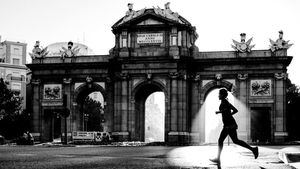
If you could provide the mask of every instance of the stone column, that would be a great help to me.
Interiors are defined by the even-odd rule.
[[[190,120],[191,124],[190,142],[193,144],[198,144],[200,141],[200,120],[199,116],[200,110],[200,97],[199,92],[200,94],[199,87],[200,75],[198,74],[191,79],[191,88],[190,92],[191,98],[191,111]]]
[[[183,132],[183,100],[184,102],[183,97],[183,81],[181,77],[180,76],[177,80],[177,131],[179,132]]]
[[[133,85],[133,79],[130,79],[129,81],[128,92],[128,96],[129,100],[128,105],[128,129],[130,140],[134,141],[135,139],[136,141],[135,130],[135,98],[133,97],[136,97],[132,95],[132,91],[134,86]]]
[[[188,102],[187,95],[187,75],[188,74],[184,73],[181,81],[182,83],[182,96],[181,94],[182,100],[181,104],[182,106],[181,110],[182,112],[182,129],[180,133],[180,138],[181,136],[182,140],[180,140],[182,144],[187,144],[189,141],[189,132],[187,126],[188,118],[187,120],[188,115],[187,106]]]
[[[124,140],[128,140],[129,136],[128,131],[128,99],[128,74],[122,74],[121,89],[121,111],[120,109],[121,115],[121,128],[122,136]]]
[[[248,112],[247,107],[247,84],[248,74],[238,74],[237,77],[239,84],[237,93],[238,95],[239,101],[243,104],[238,104],[236,105],[239,112],[238,113],[240,118],[239,131],[239,137],[243,140],[251,141],[250,135],[251,129],[251,115],[250,113],[246,113]]]
[[[277,142],[283,142],[287,136],[288,135],[286,129],[286,91],[285,82],[287,75],[286,73],[276,73],[274,74],[275,80],[275,89],[274,93],[275,97],[275,124],[274,141]]]
[[[186,133],[188,132],[187,123],[187,119],[188,115],[187,108],[188,101],[187,96],[187,75],[185,74],[183,75],[182,84],[182,114],[183,112],[182,117],[182,131],[186,132]]]
[[[108,125],[108,132],[112,132],[113,130],[114,112],[113,114],[114,108],[114,93],[113,95],[114,87],[114,83],[112,83],[112,81],[110,77],[107,77],[106,80],[106,88],[107,92],[106,99],[105,116],[106,122]]]
[[[171,87],[171,83],[172,79],[170,77],[167,81],[167,93],[169,94],[165,95],[166,97],[165,107],[166,105],[165,110],[165,127],[166,125],[165,130],[165,142],[169,142],[168,139],[168,133],[173,130],[171,130],[171,92],[172,88]]]
[[[124,74],[118,74],[116,78],[114,92],[114,129],[112,134],[116,140],[121,141],[122,141],[126,140],[128,136],[127,125],[127,106],[128,102],[127,93],[127,87],[128,85]]]
[[[67,136],[70,137],[71,137],[71,132],[72,132],[71,128],[72,120],[73,119],[72,116],[73,116],[72,107],[73,105],[71,103],[72,99],[71,94],[71,83],[72,79],[70,78],[63,78],[63,82],[64,86],[63,88],[64,90],[64,94],[68,95],[67,96],[67,102],[66,109],[67,107],[70,111],[70,115],[67,118]],[[61,128],[61,132],[62,131],[64,137],[65,126],[66,128],[65,123],[63,123]],[[64,122],[65,119],[63,118],[62,118]],[[70,140],[69,137],[68,140]]]
[[[199,87],[199,106],[198,117],[197,117],[199,120],[199,139],[200,143],[204,143],[205,141],[205,103],[204,105],[205,99],[204,87],[205,85],[203,80],[201,80],[198,87]]]
[[[178,106],[177,95],[178,91],[177,90],[177,81],[178,73],[176,72],[172,73],[170,73],[171,82],[171,86],[170,101],[170,124],[170,130],[168,134],[168,139],[167,139],[169,143],[176,143],[178,139],[177,130],[178,132],[177,121],[178,123],[177,110],[178,109],[177,106]]]
[[[43,92],[41,84],[41,80],[39,79],[32,79],[33,88],[32,107],[33,114],[32,121],[33,131],[31,131],[36,141],[37,140],[41,140],[42,129],[41,127],[42,123],[41,110],[41,92]]]
[[[113,115],[114,113],[114,117],[113,121],[114,119],[113,131],[115,132],[120,131],[121,127],[121,123],[120,112],[119,113],[121,103],[120,100],[120,94],[121,90],[120,83],[117,79],[114,84],[114,110]]]

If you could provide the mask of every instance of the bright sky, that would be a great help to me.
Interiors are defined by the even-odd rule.
[[[188,0],[81,0],[0,0],[0,34],[2,37],[2,41],[7,40],[24,42],[28,44],[27,51],[31,51],[36,40],[40,40],[43,47],[56,42],[60,42],[73,41],[85,44],[91,48],[95,54],[108,54],[108,52],[114,45],[114,37],[110,27],[123,16],[127,10],[127,3],[130,2],[134,3],[134,10],[138,10],[145,7],[149,8],[159,6],[163,9],[165,3],[169,1],[171,10],[178,13],[196,26],[199,37],[196,44],[201,51],[226,51],[231,50],[232,39],[240,40],[239,34],[243,32],[247,33],[247,39],[253,37],[254,50],[263,49],[269,49],[269,38],[276,40],[278,37],[278,30],[284,30],[284,38],[294,44],[288,51],[288,55],[295,57],[288,68],[289,76],[294,84],[300,85],[300,76],[297,74],[300,69],[300,35],[300,2],[296,0]],[[26,62],[31,62],[29,56]]]

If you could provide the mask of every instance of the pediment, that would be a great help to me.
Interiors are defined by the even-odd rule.
[[[138,23],[137,25],[158,25],[165,24],[163,22],[150,18],[145,20],[144,20]]]

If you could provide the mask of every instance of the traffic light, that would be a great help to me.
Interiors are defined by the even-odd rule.
[[[89,120],[89,114],[85,113],[84,114],[84,120],[87,121]]]

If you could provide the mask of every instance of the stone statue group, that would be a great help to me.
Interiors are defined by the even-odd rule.
[[[79,46],[73,47],[73,42],[69,40],[67,48],[63,47],[62,48],[60,51],[60,55],[62,59],[64,59],[68,57],[72,57],[77,56],[80,50]],[[46,57],[48,55],[49,51],[47,51],[47,47],[45,48],[40,47],[40,43],[41,42],[37,41],[36,42],[33,49],[31,54],[30,52],[29,54],[32,58],[33,59],[42,59]]]
[[[252,38],[250,38],[246,43],[246,34],[244,33],[242,33],[240,34],[241,38],[241,42],[239,42],[235,40],[233,40],[234,45],[231,45],[233,49],[234,49],[238,52],[244,53],[247,52],[251,52],[251,49],[256,45],[250,45],[251,41],[252,43]],[[284,49],[287,49],[293,45],[294,44],[289,44],[289,41],[285,41],[283,38],[283,32],[281,29],[279,32],[279,38],[275,41],[274,42],[271,38],[270,41],[270,50],[273,52]]]

